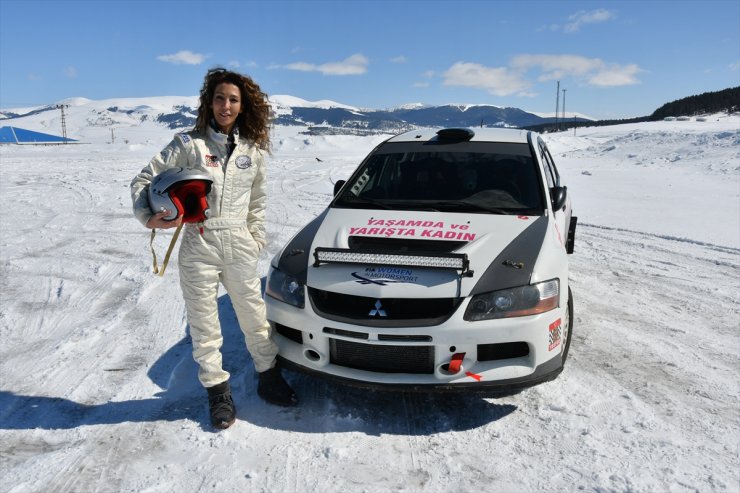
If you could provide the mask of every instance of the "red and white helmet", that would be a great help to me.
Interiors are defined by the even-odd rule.
[[[174,167],[166,170],[153,178],[148,194],[150,207],[153,213],[157,213],[167,209],[171,213],[163,218],[167,220],[173,220],[183,216],[183,223],[202,222],[210,216],[210,212],[207,200],[207,195],[210,191],[213,180],[206,172],[193,169]]]

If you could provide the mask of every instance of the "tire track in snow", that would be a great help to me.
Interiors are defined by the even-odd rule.
[[[573,344],[566,371],[553,385],[560,384],[580,395],[589,387],[592,405],[582,411],[595,427],[565,448],[594,456],[605,453],[602,444],[594,443],[594,437],[605,437],[612,445],[607,453],[619,474],[603,486],[621,488],[629,484],[630,477],[660,477],[666,473],[656,469],[667,463],[703,464],[725,478],[732,477],[732,471],[715,469],[726,452],[722,446],[740,425],[736,410],[740,404],[736,361],[740,348],[736,335],[737,315],[740,311],[740,251],[722,246],[613,228],[584,225],[577,235],[576,253],[571,259],[571,277],[576,306]],[[682,477],[682,469],[678,467],[672,472],[685,484],[701,489],[708,479],[694,476]]]
[[[601,230],[618,232],[629,233],[636,235],[686,243],[707,247],[714,250],[728,252],[740,253],[740,249],[696,240],[692,239],[644,232],[629,229],[584,223],[579,222],[578,227],[592,228]]]
[[[293,159],[275,160],[270,165],[275,170],[269,173],[277,175],[277,179],[268,181],[267,231],[268,243],[261,257],[259,268],[259,273],[266,273],[268,263],[289,240],[292,236],[319,214],[331,201],[331,193],[338,168],[329,166],[325,163],[318,163],[311,157],[310,159]],[[287,202],[285,197],[292,197]],[[325,189],[328,193],[319,191]]]

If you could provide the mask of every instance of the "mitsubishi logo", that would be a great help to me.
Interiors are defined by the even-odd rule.
[[[382,309],[382,306],[380,300],[378,299],[375,304],[374,306],[375,308],[370,310],[369,315],[370,317],[374,316],[387,317],[386,311]]]

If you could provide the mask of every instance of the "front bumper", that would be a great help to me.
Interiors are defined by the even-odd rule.
[[[436,392],[504,393],[537,385],[555,379],[562,372],[563,368],[558,359],[554,358],[536,369],[534,373],[526,377],[500,381],[445,384],[440,383],[424,384],[390,383],[378,383],[373,381],[361,380],[338,376],[297,364],[280,356],[277,357],[282,367],[298,371],[319,378],[345,385],[376,390],[423,392],[431,391]]]
[[[516,389],[535,385],[555,378],[562,370],[559,323],[565,320],[566,306],[539,315],[473,322],[462,320],[467,301],[461,305],[449,319],[438,325],[419,327],[381,327],[339,322],[321,317],[313,311],[310,302],[303,310],[266,296],[267,314],[275,340],[279,346],[279,358],[284,365],[301,371],[352,385],[375,388],[409,390],[505,390]]]

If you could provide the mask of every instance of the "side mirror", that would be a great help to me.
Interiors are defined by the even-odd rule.
[[[345,180],[339,180],[334,184],[334,188],[333,195],[336,196],[346,182]]]
[[[565,207],[567,196],[567,187],[556,186],[551,188],[550,187],[550,192],[552,203],[553,211],[559,211]]]

